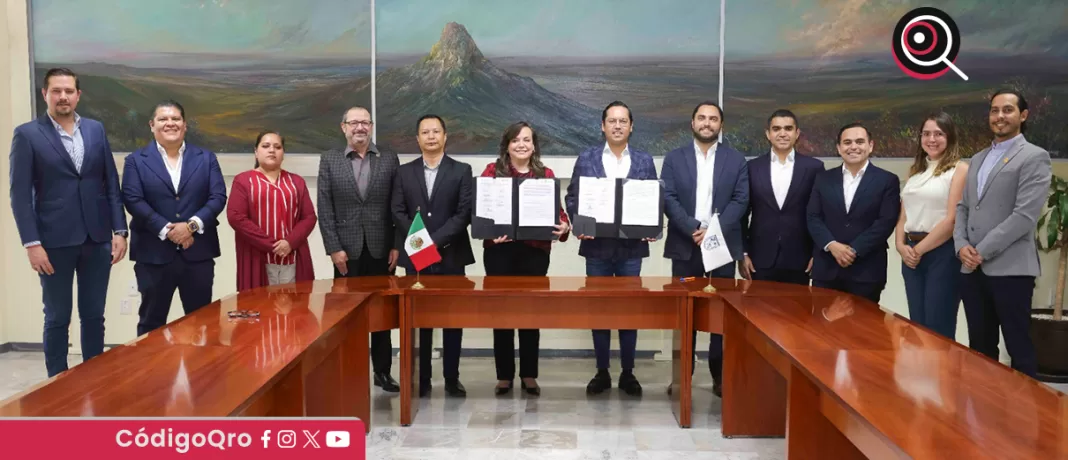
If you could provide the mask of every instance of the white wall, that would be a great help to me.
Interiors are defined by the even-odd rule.
[[[43,324],[40,287],[37,275],[29,269],[10,211],[9,196],[8,157],[5,151],[0,166],[0,289],[0,343],[40,343]],[[10,145],[10,136],[15,126],[31,119],[29,53],[25,0],[6,0],[0,11],[0,23],[4,24],[6,32],[0,36],[0,97],[0,145]],[[122,301],[129,301],[135,313],[139,298],[130,292],[134,279],[132,265],[127,259],[113,268],[106,312],[106,342],[121,343],[134,339],[137,316],[119,314]],[[235,285],[232,231],[224,221],[220,233],[223,256],[217,260],[214,296],[218,298],[233,293]],[[577,254],[577,242],[571,241],[554,246],[549,275],[580,276],[584,274],[584,262]],[[898,254],[891,248],[888,286],[883,296],[883,304],[898,313],[907,314]],[[542,341],[543,348],[583,349],[592,347],[588,331],[545,331]],[[1038,281],[1035,304],[1045,304],[1054,285],[1056,258],[1052,255],[1043,255],[1044,274]],[[314,195],[317,157],[313,155],[290,155],[286,167],[306,177]],[[670,264],[662,256],[662,241],[651,245],[652,256],[644,262],[642,275],[670,275]],[[332,275],[329,261],[324,253],[320,236],[317,230],[311,237],[316,272],[321,279]],[[221,158],[224,173],[229,178],[249,167],[251,157],[234,155]],[[639,348],[646,350],[660,350],[664,345],[660,331],[648,331],[640,335]],[[465,347],[489,348],[491,344],[489,331],[469,331],[465,336]],[[900,160],[876,160],[879,165],[903,176],[909,165]],[[550,164],[561,176],[570,173],[570,160],[555,159]],[[476,249],[477,264],[469,267],[468,274],[482,275],[481,250]],[[471,162],[474,171],[480,171],[490,158],[460,159]],[[1058,161],[1054,166],[1055,172],[1068,175],[1068,163]],[[71,340],[77,347],[78,331],[76,320],[71,329]],[[959,322],[958,339],[965,340],[963,313]],[[175,304],[170,318],[176,318],[181,309]],[[122,155],[116,157],[118,168],[122,170]],[[473,246],[480,248],[481,242],[476,241]]]
[[[0,8],[0,24],[6,33],[0,34],[0,146],[9,146],[13,129],[16,124],[30,118],[29,54],[26,1],[6,0]],[[18,328],[33,327],[16,322],[11,310],[37,310],[40,317],[40,301],[27,304],[25,290],[18,288],[34,281],[27,268],[25,273],[16,273],[16,267],[26,268],[28,264],[21,248],[10,209],[9,190],[8,156],[5,148],[0,165],[0,243],[0,316],[0,344],[12,341],[11,332]],[[42,319],[37,322],[38,336],[34,341],[39,343]]]

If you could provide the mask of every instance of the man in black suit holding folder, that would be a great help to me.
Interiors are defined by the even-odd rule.
[[[466,266],[475,262],[467,230],[471,220],[471,196],[473,177],[470,165],[456,161],[445,154],[446,131],[444,122],[439,116],[428,114],[421,117],[417,123],[417,140],[423,156],[398,168],[391,201],[392,212],[397,228],[406,234],[411,226],[417,212],[421,213],[424,224],[441,257],[441,261],[426,268],[420,273],[430,275],[464,275]],[[446,393],[450,396],[466,396],[466,391],[459,379],[459,360],[462,341],[462,329],[443,329],[443,373]],[[420,395],[425,396],[431,391],[431,349],[433,329],[420,329]],[[400,264],[409,275],[416,273],[406,251],[400,251]],[[398,235],[397,247],[403,247],[403,237]]]
[[[733,259],[738,260],[742,254],[741,220],[747,209],[749,192],[748,175],[744,155],[728,146],[722,145],[718,142],[723,120],[723,113],[717,103],[706,101],[698,105],[693,112],[691,122],[694,142],[669,152],[665,157],[661,177],[664,188],[664,207],[669,221],[664,256],[672,260],[672,277],[707,276],[730,279],[736,278],[734,264],[729,264],[705,273],[700,244],[712,219],[718,219]],[[714,382],[713,391],[717,396],[721,396],[722,352],[722,335],[712,333],[709,348],[709,368]]]

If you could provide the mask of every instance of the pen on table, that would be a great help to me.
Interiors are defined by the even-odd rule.
[[[682,282],[686,282],[691,281],[696,279],[696,277],[691,277],[693,276],[689,277],[679,278],[679,281]]]

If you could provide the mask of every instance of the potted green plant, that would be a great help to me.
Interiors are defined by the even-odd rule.
[[[1040,380],[1063,383],[1068,382],[1068,319],[1063,316],[1063,307],[1066,269],[1068,265],[1068,209],[1068,181],[1053,175],[1050,187],[1046,210],[1037,223],[1036,237],[1039,248],[1048,253],[1059,249],[1056,279],[1056,285],[1051,305],[1046,308],[1037,308],[1032,310],[1031,335],[1037,353],[1039,376]]]

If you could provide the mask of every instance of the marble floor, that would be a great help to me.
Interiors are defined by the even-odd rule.
[[[496,376],[491,358],[462,358],[461,379],[468,391],[468,398],[445,398],[442,379],[436,378],[431,397],[421,401],[421,407],[412,427],[400,427],[398,397],[375,388],[372,395],[373,429],[367,438],[367,459],[432,459],[437,460],[528,459],[655,460],[666,459],[767,460],[784,458],[784,439],[724,439],[720,432],[720,400],[711,393],[711,380],[703,363],[699,363],[695,382],[693,424],[691,429],[678,429],[665,388],[670,376],[670,363],[639,359],[635,373],[643,385],[644,395],[640,398],[629,397],[616,388],[597,397],[586,397],[585,384],[592,375],[593,361],[588,359],[542,359],[539,380],[542,390],[541,397],[528,397],[517,387],[510,396],[496,397],[492,391]],[[42,354],[37,352],[11,352],[0,354],[0,401],[46,378]],[[439,360],[434,363],[436,376],[441,376]],[[71,356],[71,366],[80,361],[79,357]]]

